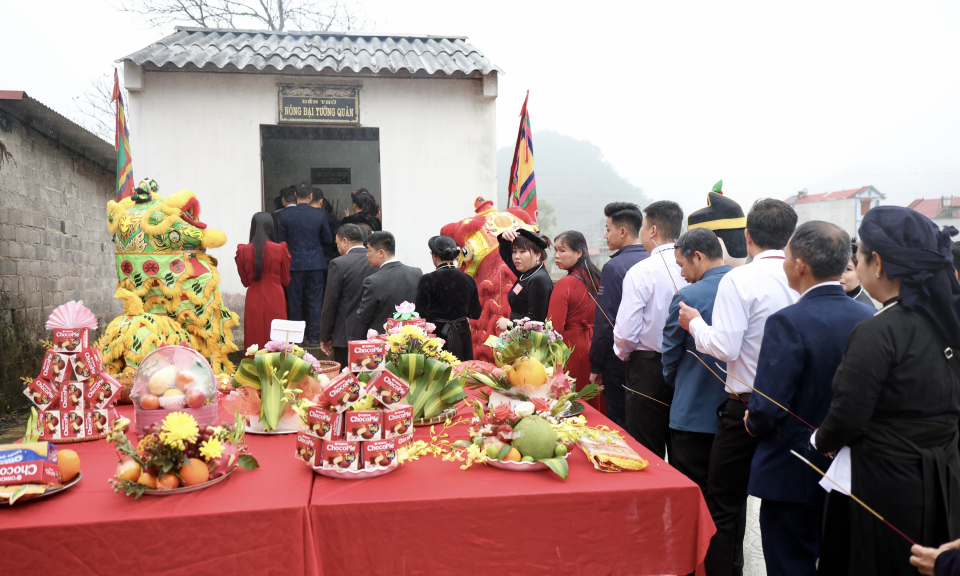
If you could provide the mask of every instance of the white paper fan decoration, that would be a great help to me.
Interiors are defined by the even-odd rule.
[[[83,301],[71,301],[57,307],[51,314],[46,323],[46,329],[50,330],[57,329],[77,329],[86,328],[94,331],[98,325],[97,319],[91,311],[83,305]]]

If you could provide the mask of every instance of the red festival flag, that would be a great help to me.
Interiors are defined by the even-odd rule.
[[[523,209],[537,222],[537,206],[532,139],[532,130],[527,105],[529,94],[528,90],[520,115],[521,119],[517,142],[513,159],[508,187],[509,207],[519,207]]]
[[[134,192],[134,185],[129,137],[124,104],[120,88],[117,70],[115,68],[115,83],[113,91],[112,101],[116,101],[116,129],[115,148],[117,152],[117,175],[116,186],[117,200],[132,196]]]

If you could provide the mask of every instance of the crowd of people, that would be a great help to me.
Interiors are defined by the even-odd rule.
[[[915,211],[897,207],[875,207],[863,217],[858,244],[839,226],[819,221],[800,224],[792,206],[775,199],[757,200],[747,214],[716,187],[706,207],[687,216],[675,201],[657,201],[644,207],[617,201],[604,207],[610,260],[598,271],[582,233],[568,230],[551,239],[527,230],[508,230],[499,237],[500,256],[517,278],[507,297],[511,315],[496,322],[500,331],[516,320],[550,321],[573,351],[566,368],[576,382],[601,384],[603,394],[590,402],[644,446],[699,485],[717,529],[704,560],[707,576],[741,574],[748,494],[761,499],[760,526],[767,574],[955,574],[960,568],[960,362],[960,255],[949,234]],[[354,212],[336,224],[319,191],[302,182],[278,212],[253,216],[249,244],[238,246],[237,263],[247,294],[244,343],[262,345],[268,338],[270,318],[307,319],[307,339],[344,364],[347,341],[364,338],[368,329],[379,329],[401,301],[415,302],[422,317],[435,324],[448,349],[461,360],[473,359],[469,321],[482,311],[473,279],[456,266],[460,248],[452,238],[436,235],[427,244],[436,270],[426,274],[395,259],[395,236],[380,229],[377,204],[365,191],[354,192]],[[551,248],[556,266],[567,274],[554,284],[546,266]]]

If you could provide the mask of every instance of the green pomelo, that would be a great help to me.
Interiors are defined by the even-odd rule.
[[[557,444],[557,436],[549,422],[537,415],[533,415],[524,418],[515,426],[512,444],[524,456],[529,456],[537,460],[547,459],[554,457],[555,448]]]

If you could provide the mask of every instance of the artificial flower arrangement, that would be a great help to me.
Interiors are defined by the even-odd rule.
[[[258,468],[259,464],[249,452],[244,442],[245,420],[238,412],[232,425],[207,426],[202,429],[192,415],[182,412],[172,412],[161,423],[149,425],[145,435],[135,448],[124,433],[118,431],[112,432],[107,440],[116,444],[121,457],[112,483],[115,491],[138,498],[146,493],[198,486],[215,481],[234,471],[238,467],[248,470]]]
[[[280,429],[291,431],[298,429],[300,418],[292,403],[299,398],[316,404],[322,392],[321,388],[330,380],[322,372],[322,365],[317,359],[294,344],[278,341],[269,341],[261,351],[255,344],[246,350],[247,358],[243,359],[229,383],[231,387],[221,399],[227,412],[240,414],[246,418],[251,428],[268,432]],[[292,396],[286,391],[295,392]]]

